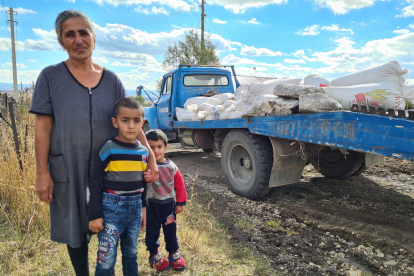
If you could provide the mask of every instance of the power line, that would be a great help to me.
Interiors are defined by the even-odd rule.
[[[31,14],[28,13],[24,15],[34,16],[46,18],[50,18],[55,19],[55,17],[42,16],[42,15]]]
[[[35,24],[24,22],[19,21],[20,24],[24,24],[37,26],[52,27],[53,29],[53,26],[47,25],[43,25]]]

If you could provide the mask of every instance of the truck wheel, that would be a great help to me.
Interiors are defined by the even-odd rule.
[[[149,129],[150,131],[150,127],[148,122],[145,122],[145,123],[142,128],[142,129],[144,133],[145,134]]]
[[[363,171],[362,167],[364,167],[365,159],[365,154],[360,152],[352,151],[348,151],[349,154],[344,155],[339,149],[331,150],[330,148],[326,148],[317,154],[312,162],[312,164],[320,173],[326,177],[330,178],[343,179],[352,175],[357,174],[359,170]]]
[[[273,150],[269,138],[262,136],[252,134],[244,130],[233,130],[226,135],[222,145],[221,158],[222,168],[232,191],[238,195],[253,199],[263,197],[270,191],[269,182],[273,161]]]

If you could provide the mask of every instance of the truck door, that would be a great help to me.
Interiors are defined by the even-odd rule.
[[[171,112],[170,107],[171,94],[172,86],[172,75],[167,75],[169,76],[164,77],[162,91],[161,89],[161,93],[157,106],[157,110],[159,122],[159,125],[162,130],[171,130],[169,123],[171,119],[171,117],[169,116]]]

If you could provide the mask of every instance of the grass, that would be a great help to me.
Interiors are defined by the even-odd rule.
[[[65,245],[52,242],[49,238],[49,209],[47,205],[39,201],[35,189],[36,174],[35,167],[34,142],[34,116],[27,113],[30,105],[30,93],[25,93],[21,93],[19,104],[15,106],[17,122],[18,137],[21,147],[21,159],[23,166],[23,171],[19,165],[19,158],[15,151],[13,135],[11,129],[4,121],[0,120],[0,275],[13,275],[17,276],[32,275],[74,275]],[[192,192],[183,213],[178,215],[178,235],[180,250],[188,265],[186,270],[182,272],[167,270],[162,275],[277,275],[268,266],[265,261],[246,248],[236,244],[230,239],[229,230],[217,221],[209,212],[209,206],[202,206],[197,203],[197,195]],[[144,239],[145,233],[141,232],[138,242],[138,260],[140,275],[161,275],[148,266],[148,253],[145,247]],[[91,274],[93,274],[96,262],[97,240],[96,234],[91,240],[89,257]],[[116,267],[116,275],[122,275],[121,254],[119,251]],[[161,236],[161,251],[166,256],[165,245]],[[186,186],[191,190],[195,179]]]

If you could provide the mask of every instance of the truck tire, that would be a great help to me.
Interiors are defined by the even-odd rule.
[[[365,165],[365,154],[360,152],[352,151],[348,151],[349,154],[344,155],[339,149],[331,150],[330,148],[326,148],[317,154],[311,164],[323,175],[328,178],[343,179],[356,174],[363,171],[362,169]]]
[[[270,190],[269,185],[269,181],[273,164],[273,150],[269,138],[262,136],[252,134],[245,130],[233,130],[226,135],[222,144],[221,157],[222,168],[232,191],[238,195],[253,199],[264,197]]]
[[[145,134],[149,129],[150,131],[150,126],[148,122],[145,122],[145,123],[142,128],[142,129],[144,133]]]

